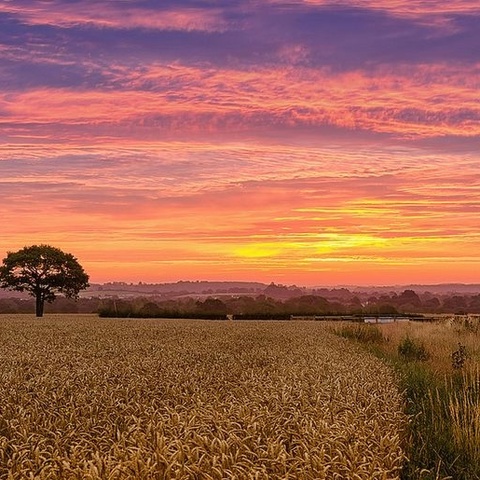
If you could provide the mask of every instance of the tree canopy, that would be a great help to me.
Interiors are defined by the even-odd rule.
[[[33,245],[22,249],[16,252],[8,252],[7,257],[3,259],[3,263],[0,267],[0,287],[12,290],[25,291],[36,299],[36,316],[43,317],[44,303],[53,301],[58,293],[62,294],[68,298],[78,298],[78,293],[88,286],[89,277],[74,256],[59,249],[48,245]]]

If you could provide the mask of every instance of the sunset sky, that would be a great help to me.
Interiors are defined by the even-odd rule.
[[[94,281],[252,280],[302,285],[386,285],[411,283],[480,282],[480,2],[476,0],[255,0],[104,0],[2,0],[0,10],[0,257],[27,245],[47,243],[74,254]]]

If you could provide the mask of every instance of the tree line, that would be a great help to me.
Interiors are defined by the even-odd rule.
[[[59,296],[51,303],[45,304],[45,313],[97,313],[106,317],[126,317],[203,318],[226,318],[226,315],[235,315],[239,318],[247,319],[252,318],[288,318],[292,315],[390,315],[416,313],[433,314],[445,313],[458,314],[480,314],[480,295],[448,295],[434,296],[430,294],[414,294],[408,293],[363,297],[354,296],[349,299],[328,299],[315,295],[303,295],[286,300],[275,299],[265,295],[225,297],[217,298],[213,297],[200,300],[193,298],[172,299],[166,300],[160,297],[112,298],[107,299],[98,297],[73,299]],[[35,299],[0,298],[0,313],[29,313],[35,310]]]
[[[480,314],[480,295],[448,295],[439,297],[428,294],[419,295],[412,290],[406,290],[400,294],[384,295],[377,297],[369,297],[363,300],[355,296],[350,300],[330,299],[314,295],[303,295],[285,300],[274,299],[265,295],[212,298],[201,300],[190,298],[178,300],[157,300],[149,298],[103,300],[98,310],[101,316],[162,317],[177,318],[210,318],[231,315],[244,319],[255,318],[288,318],[292,315],[297,316],[330,315],[373,315],[432,314],[448,313],[455,314]]]

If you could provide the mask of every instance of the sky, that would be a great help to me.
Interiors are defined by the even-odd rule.
[[[75,255],[93,281],[164,282],[183,280],[248,280],[303,285],[386,285],[415,283],[480,282],[480,3],[476,0],[228,0],[49,0],[2,0],[0,8],[0,256],[32,244],[50,244]]]

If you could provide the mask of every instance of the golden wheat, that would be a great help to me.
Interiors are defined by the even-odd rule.
[[[327,331],[319,322],[223,322],[148,320],[108,320],[79,315],[75,316],[49,316],[39,320],[24,316],[0,316],[0,478],[9,479],[259,479],[397,479],[403,460],[401,437],[405,423],[401,399],[391,373],[382,363]]]

